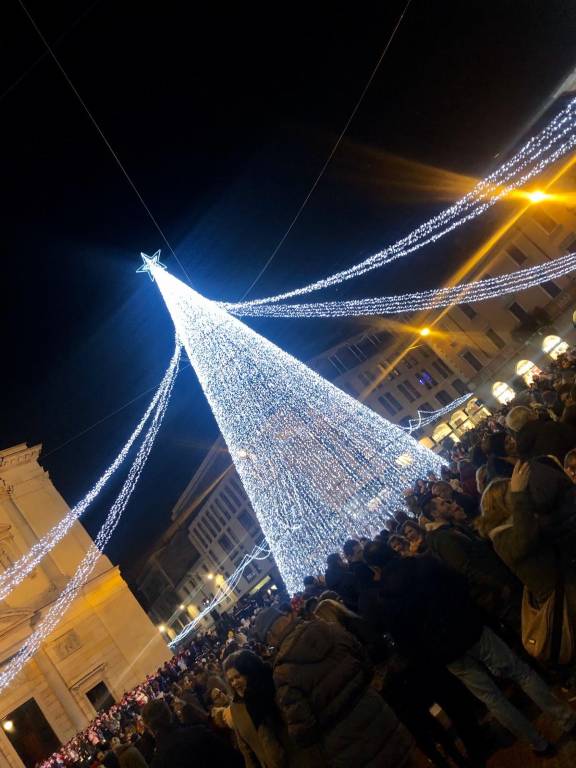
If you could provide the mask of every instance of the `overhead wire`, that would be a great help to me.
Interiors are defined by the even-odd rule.
[[[160,236],[181,269],[187,280],[191,285],[191,279],[184,265],[172,247],[162,228],[150,209],[136,185],[94,116],[64,68],[62,64],[23,1],[17,0],[60,72],[73,92],[119,168],[152,222]]]
[[[239,300],[243,301],[259,281],[270,265],[297,222],[334,156],[355,116],[380,66],[388,51],[407,12],[412,0],[408,0],[405,5],[368,79],[354,107],[325,162],[321,168],[313,183],[284,234],[259,272]]]

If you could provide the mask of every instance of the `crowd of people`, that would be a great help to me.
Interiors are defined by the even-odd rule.
[[[439,477],[431,474],[405,491],[405,507],[392,513],[385,529],[372,538],[353,537],[342,542],[342,551],[328,555],[324,572],[305,577],[301,593],[247,613],[220,632],[197,635],[187,647],[45,763],[45,768],[106,765],[127,768],[224,765],[258,768],[320,767],[403,768],[427,762],[439,768],[481,766],[504,732],[544,760],[576,739],[576,715],[566,698],[574,682],[576,608],[576,350],[569,350],[529,382],[515,382],[516,396],[455,443],[449,440],[441,449],[446,462]],[[552,740],[538,729],[525,705],[526,697],[548,717]],[[525,694],[524,703],[515,701],[518,688]]]

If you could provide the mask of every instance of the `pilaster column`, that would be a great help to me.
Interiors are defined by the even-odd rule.
[[[54,664],[46,652],[41,647],[34,657],[35,661],[66,714],[70,722],[76,731],[81,731],[87,726],[89,721]]]
[[[0,501],[7,510],[9,518],[15,530],[19,531],[22,535],[26,544],[30,549],[38,541],[38,537],[31,526],[29,522],[13,498],[9,490],[0,485]],[[42,568],[48,578],[56,588],[61,588],[66,582],[66,577],[60,570],[49,553],[43,559],[38,567]]]

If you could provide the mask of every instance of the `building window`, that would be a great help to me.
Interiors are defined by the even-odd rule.
[[[513,302],[507,309],[521,322],[527,322],[530,320],[530,316],[522,306],[516,302]]]
[[[556,283],[552,281],[547,281],[540,283],[540,287],[552,298],[555,298],[562,292],[560,287]]]
[[[539,375],[541,371],[531,360],[520,360],[516,366],[516,374],[522,378],[528,386],[532,384],[535,375]]]
[[[511,245],[507,247],[506,252],[518,265],[522,265],[527,261],[527,257],[520,248],[515,245]]]
[[[470,319],[474,319],[477,315],[477,313],[472,306],[466,303],[458,304],[458,307],[463,314]]]
[[[441,442],[445,438],[452,435],[452,429],[449,424],[445,423],[440,423],[435,429],[431,438],[437,443]]]
[[[543,209],[539,207],[535,207],[532,212],[532,217],[537,224],[548,234],[551,234],[556,228],[557,224],[555,220],[546,213]]]
[[[420,394],[412,384],[407,380],[406,379],[403,383],[404,386],[410,393],[414,398],[414,399],[418,399],[420,396]]]
[[[392,334],[386,331],[371,335],[375,342],[378,350],[382,350],[390,345],[394,338]]]
[[[377,399],[391,417],[396,415],[396,411],[393,407],[384,396],[381,396]]]
[[[569,253],[576,253],[576,238],[572,237],[571,237],[568,242],[565,243],[563,247],[566,252]]]
[[[445,379],[446,378],[453,373],[441,360],[437,360],[432,363],[432,365],[439,374],[441,378]]]
[[[567,343],[563,341],[558,335],[549,335],[542,341],[542,350],[549,355],[553,359],[557,359],[560,355],[565,353],[569,348]]]
[[[410,403],[414,402],[417,398],[412,396],[412,395],[403,384],[399,384],[398,387],[399,392],[403,395],[406,400]]]
[[[424,402],[418,410],[420,412],[429,412],[427,413],[433,412],[433,408],[431,404],[427,402]]]
[[[492,394],[500,403],[504,404],[508,403],[515,398],[515,393],[513,389],[507,384],[503,382],[495,382],[492,388]]]
[[[115,702],[108,688],[104,682],[102,680],[86,692],[86,696],[96,711],[97,712],[101,712],[106,710],[113,706]]]
[[[441,405],[444,406],[449,405],[452,401],[452,399],[448,393],[444,390],[440,390],[436,395],[436,398]]]
[[[423,369],[419,374],[416,374],[418,382],[429,390],[438,384],[432,376],[427,370]]]
[[[476,356],[472,352],[468,351],[462,354],[462,358],[477,372],[482,370],[483,366]]]
[[[321,376],[329,381],[331,381],[335,378],[340,375],[340,371],[332,360],[327,358],[324,358],[319,360],[314,363],[314,368]]]
[[[229,554],[233,550],[235,545],[231,540],[228,535],[224,534],[218,538],[218,543],[225,552]]]
[[[506,343],[493,329],[489,329],[486,331],[486,335],[491,342],[499,349],[503,349],[506,345]]]
[[[256,526],[256,524],[252,516],[245,510],[238,515],[238,520],[244,529],[249,533],[253,531]]]
[[[392,404],[397,410],[403,410],[404,406],[396,399],[392,393],[387,393],[387,396],[389,400]]]
[[[448,375],[452,375],[454,373],[453,372],[449,367],[443,360],[439,359],[435,361],[435,366],[436,366],[438,370],[443,371],[444,375],[444,377]]]
[[[463,381],[458,378],[452,382],[452,386],[459,395],[464,395],[469,393],[468,387],[464,383]]]

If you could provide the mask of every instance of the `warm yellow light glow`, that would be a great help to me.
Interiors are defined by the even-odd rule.
[[[421,336],[425,337],[430,335],[430,328],[426,327],[425,327],[421,329],[420,330],[419,332]]]
[[[215,577],[214,576],[212,573],[208,573],[206,578],[209,580],[211,580]]]
[[[551,196],[540,190],[535,190],[537,191],[530,192],[527,196],[531,203],[539,203],[546,199],[547,199]]]
[[[166,626],[163,624],[162,624],[158,626],[158,630],[161,632],[165,632],[166,630]]]
[[[179,608],[180,610],[184,610],[185,609],[185,605],[184,604],[180,604]]]
[[[224,584],[225,580],[223,575],[219,574],[215,576],[215,582],[216,586],[220,587]]]
[[[9,720],[5,720],[2,724],[3,729],[7,732],[9,732],[9,733],[14,731],[14,725],[13,721]]]

